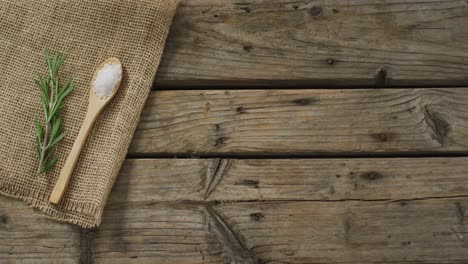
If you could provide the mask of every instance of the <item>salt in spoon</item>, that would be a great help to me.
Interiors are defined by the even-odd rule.
[[[86,139],[96,119],[104,108],[116,93],[120,85],[122,78],[122,66],[120,62],[117,58],[109,58],[101,64],[95,73],[91,82],[91,87],[89,97],[89,103],[87,113],[80,130],[68,157],[64,165],[49,199],[51,203],[58,204],[63,196],[69,183],[72,173],[79,158],[80,153],[86,141]],[[102,83],[105,74],[109,74],[110,73],[117,73],[108,85],[115,84],[112,89],[100,89],[107,83]],[[99,82],[95,81],[99,74]],[[108,81],[107,78],[104,82]]]

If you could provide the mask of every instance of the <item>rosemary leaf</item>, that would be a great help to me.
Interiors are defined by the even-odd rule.
[[[59,131],[59,129],[61,125],[61,120],[60,118],[56,118],[54,121],[53,126],[52,124],[52,129],[50,134],[50,138],[49,142],[54,141],[54,140],[56,137]]]
[[[66,136],[67,132],[65,132],[67,131],[63,132],[58,136],[55,139],[51,140],[51,144],[50,142],[47,147],[49,148],[53,146],[58,143]]]
[[[48,170],[58,161],[58,157],[56,156],[52,157],[54,158],[48,160],[46,164],[45,163],[42,169],[42,172],[44,172]]]

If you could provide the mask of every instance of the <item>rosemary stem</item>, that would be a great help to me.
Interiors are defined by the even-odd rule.
[[[37,172],[39,175],[42,171],[44,160],[44,159],[46,155],[48,140],[48,136],[50,128],[49,123],[46,123],[45,126],[45,131],[44,135],[43,144],[41,144],[41,152],[39,164]]]
[[[52,121],[51,119],[48,123],[46,119],[45,126],[45,128],[44,137],[42,141],[41,148],[41,154],[39,160],[39,164],[37,172],[38,174],[42,173],[43,165],[47,150],[48,150],[48,143],[50,127]],[[49,92],[50,96],[49,105],[49,114],[53,108],[54,90],[54,80],[52,79],[49,86]]]

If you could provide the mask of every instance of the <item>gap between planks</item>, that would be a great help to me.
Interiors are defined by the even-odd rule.
[[[247,90],[260,89],[264,90],[273,89],[299,89],[304,90],[327,89],[345,89],[349,90],[364,89],[405,89],[424,88],[428,87],[435,88],[462,88],[468,86],[468,81],[463,79],[457,80],[453,80],[447,79],[429,83],[409,80],[401,84],[383,85],[381,83],[387,83],[387,80],[364,81],[354,80],[333,80],[328,79],[322,80],[309,80],[247,80],[243,81],[227,80],[214,81],[206,80],[195,80],[183,81],[179,80],[173,81],[165,81],[161,83],[155,82],[150,90],[159,91],[177,91],[210,90]]]
[[[445,158],[454,157],[468,157],[468,152],[464,151],[452,151],[450,152],[437,153],[431,152],[390,152],[382,153],[378,152],[362,153],[324,153],[320,154],[298,153],[292,153],[288,154],[280,153],[261,153],[257,154],[239,153],[194,153],[190,154],[182,153],[131,153],[127,155],[126,159],[174,159],[172,158],[181,159],[214,159],[218,158],[223,159],[330,159],[351,158],[355,159],[392,158],[428,158],[447,157]]]

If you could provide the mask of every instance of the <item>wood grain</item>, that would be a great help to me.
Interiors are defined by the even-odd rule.
[[[466,263],[468,256],[468,244],[466,240],[466,226],[468,222],[464,213],[468,203],[466,199],[416,201],[400,203],[376,202],[287,202],[224,204],[216,207],[217,211],[233,229],[260,263],[434,263]]]
[[[199,205],[161,204],[129,205],[122,210],[117,208],[107,209],[108,215],[93,243],[93,263],[275,263],[465,263],[468,258],[465,209],[468,204],[466,199],[443,199],[392,203],[386,202],[251,202],[236,204],[221,204],[211,208],[204,209]],[[218,227],[234,234],[224,238],[217,237]],[[232,250],[232,244],[239,245],[239,253]],[[233,261],[233,255],[238,257]]]
[[[468,60],[468,6],[465,0],[439,1],[435,0],[415,1],[382,0],[342,1],[277,0],[229,1],[207,0],[183,0],[177,11],[156,81],[156,87],[174,88],[200,86],[259,86],[263,87],[308,86],[322,87],[327,86],[399,86],[416,85],[421,86],[446,85],[467,86]]]
[[[207,200],[347,200],[351,199],[360,200],[384,200],[417,199],[429,197],[460,196],[468,195],[468,187],[464,187],[468,173],[467,158],[424,158],[422,159],[334,159],[260,160],[230,160],[230,167],[223,172],[222,179]]]
[[[108,216],[93,242],[93,263],[355,263],[465,263],[468,258],[468,251],[465,209],[468,204],[466,199],[444,199],[390,203],[386,202],[267,202],[258,203],[252,202],[236,204],[221,204],[203,209],[200,205],[161,204],[129,205],[123,209],[113,208],[107,211]],[[217,237],[217,227],[234,234],[224,238]],[[239,245],[241,253],[232,250],[232,244]],[[233,261],[233,256],[238,257]]]
[[[21,202],[0,197],[0,259],[12,263],[79,263],[168,263],[334,263],[339,262],[358,263],[465,263],[468,259],[465,210],[468,205],[467,158],[444,158],[302,159],[127,159],[106,207],[103,224],[96,230],[82,230],[50,220],[37,214]]]
[[[0,263],[44,264],[79,263],[81,251],[83,250],[81,246],[82,239],[80,233],[76,227],[66,224],[58,223],[36,213],[21,201],[5,197],[0,197]]]
[[[104,221],[92,242],[92,254],[94,263],[357,263],[465,263],[468,259],[465,212],[467,207],[466,158],[412,158],[408,159],[244,160],[191,160],[185,159],[127,160],[105,212]],[[211,194],[207,199],[206,194],[212,188]],[[449,198],[457,193],[460,198]],[[331,185],[335,188],[333,192],[329,192]]]
[[[221,160],[217,159],[139,159],[126,161],[109,200],[110,205],[147,202],[186,202],[214,201],[289,200],[387,200],[418,199],[459,196],[468,196],[468,158],[395,158],[385,159],[371,158],[367,159],[240,159]]]
[[[238,90],[164,91],[152,92],[146,105],[129,151],[130,155],[155,154],[170,156],[174,154],[189,155],[249,154],[253,155],[278,154],[352,154],[433,153],[466,152],[468,148],[468,103],[468,88],[452,88],[450,89],[389,89],[317,90]]]
[[[209,221],[203,207],[196,205],[188,205],[176,204],[168,205],[148,202],[142,203],[132,203],[122,204],[116,207],[110,205],[106,210],[106,217],[92,243],[92,254],[94,263],[113,263],[117,264],[138,263],[159,263],[163,264],[184,263],[222,263],[222,247],[209,228]]]

